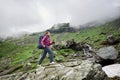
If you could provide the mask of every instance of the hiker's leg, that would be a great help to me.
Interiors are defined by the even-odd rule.
[[[45,48],[44,51],[39,61],[39,63],[40,65],[46,56],[47,52],[47,51]]]
[[[50,59],[50,63],[53,62],[53,53],[50,47],[47,46],[46,49],[49,55]]]

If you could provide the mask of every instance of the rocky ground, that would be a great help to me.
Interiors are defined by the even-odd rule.
[[[10,75],[8,75],[0,77],[0,80],[108,80],[108,78],[104,71],[102,71],[102,68],[100,64],[92,63],[91,61],[85,60],[75,60],[77,61],[63,63],[59,64],[56,63],[52,65],[47,66],[49,65],[37,66],[39,67],[35,70],[31,72],[23,73],[18,73]]]

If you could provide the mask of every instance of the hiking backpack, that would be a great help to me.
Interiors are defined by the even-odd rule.
[[[43,49],[43,47],[41,43],[42,40],[44,36],[40,36],[39,39],[37,48],[39,49]]]

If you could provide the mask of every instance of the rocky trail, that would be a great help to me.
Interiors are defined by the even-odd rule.
[[[100,64],[93,63],[87,60],[76,60],[78,61],[69,62],[58,64],[57,63],[52,65],[46,66],[40,66],[35,70],[31,72],[23,73],[18,73],[10,75],[8,75],[0,77],[0,80],[107,80],[108,77],[107,76],[103,70],[102,72],[102,68]]]

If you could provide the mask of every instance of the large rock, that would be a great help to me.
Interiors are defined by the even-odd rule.
[[[70,40],[67,40],[66,43],[66,47],[68,48],[72,48],[70,49],[76,50],[76,41],[75,43],[74,39]]]
[[[107,43],[111,45],[119,43],[119,39],[114,39],[116,38],[112,35],[108,35],[110,36],[107,36]]]
[[[108,59],[113,60],[117,59],[118,55],[118,51],[112,46],[107,47],[101,48],[97,51],[97,55],[101,57],[103,59]]]
[[[5,76],[0,77],[0,80],[2,79],[3,80],[8,80],[7,78],[9,78],[9,80],[102,80],[107,80],[107,76],[103,70],[102,72],[102,67],[98,64],[93,63],[87,60],[78,60],[80,61],[69,62],[58,64],[51,65],[47,66],[39,66],[35,71],[28,73],[22,74],[24,75],[17,74],[13,76],[12,74],[11,79],[10,79],[10,75],[9,77]]]
[[[109,77],[120,77],[120,64],[112,64],[114,65],[109,65],[102,68],[108,76]]]

